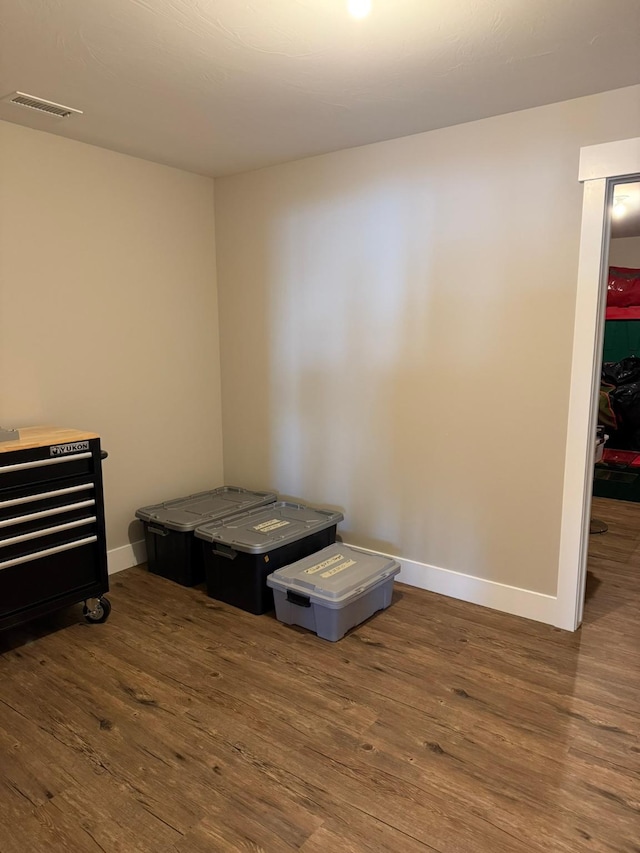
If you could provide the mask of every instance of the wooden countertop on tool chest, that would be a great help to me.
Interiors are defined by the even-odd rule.
[[[59,444],[89,440],[99,438],[97,434],[87,431],[51,426],[36,426],[19,429],[20,438],[17,440],[0,442],[0,453],[18,451]]]

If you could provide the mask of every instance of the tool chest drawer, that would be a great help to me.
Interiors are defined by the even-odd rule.
[[[53,609],[89,599],[99,599],[106,607],[109,603],[101,597],[108,589],[100,442],[97,435],[53,428],[32,428],[20,431],[20,440],[0,445],[0,630]]]
[[[84,514],[72,519],[68,519],[34,527],[28,530],[11,530],[8,535],[0,535],[0,570],[10,560],[64,544],[71,540],[97,534],[97,516]]]
[[[72,479],[61,483],[43,484],[0,490],[0,524],[10,517],[52,509],[95,497],[95,483],[92,477],[83,477]]]
[[[26,452],[20,456],[13,454],[6,454],[15,457],[10,460],[2,459],[0,463],[0,490],[18,486],[59,481],[69,477],[91,473],[93,465],[93,454],[89,449],[68,455],[52,456],[43,456],[46,449],[53,452],[54,448],[40,448],[34,451]],[[90,442],[83,442],[87,447]]]
[[[54,602],[64,596],[72,596],[77,602],[94,594],[90,591],[97,583],[104,592],[99,565],[98,536],[94,534],[51,547],[34,551],[17,558],[0,561],[0,618],[15,614],[26,614],[35,603],[39,605]]]

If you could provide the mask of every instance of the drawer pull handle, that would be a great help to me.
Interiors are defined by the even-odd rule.
[[[0,539],[0,547],[3,547],[61,532],[94,523],[98,520],[96,516],[89,517],[34,531],[5,539]]]
[[[14,517],[0,521],[0,528],[7,527],[14,525],[52,516],[96,505],[94,499],[90,499],[32,513],[22,516]]]
[[[73,494],[81,491],[85,491],[94,488],[94,483],[87,483],[87,484],[75,486],[44,492],[31,494],[23,497],[8,500],[0,501],[0,509],[11,507],[59,496],[67,494]]]
[[[93,543],[98,541],[98,537],[95,535],[78,540],[23,556],[0,562],[0,571],[16,565],[23,564],[35,560],[80,547],[84,545]]]
[[[93,457],[91,452],[72,454],[67,456],[55,457],[54,458],[0,466],[0,474],[5,473],[25,470],[53,465],[62,464],[82,459],[89,459]]]

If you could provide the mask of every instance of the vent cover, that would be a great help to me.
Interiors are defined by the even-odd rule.
[[[46,100],[21,92],[15,92],[1,99],[6,102],[22,107],[46,113],[55,117],[65,118],[75,114],[82,115],[82,111]]]

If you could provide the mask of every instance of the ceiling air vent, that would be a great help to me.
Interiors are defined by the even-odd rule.
[[[21,92],[15,92],[1,99],[2,101],[45,113],[56,117],[65,118],[75,114],[82,115],[82,111],[46,100]]]

